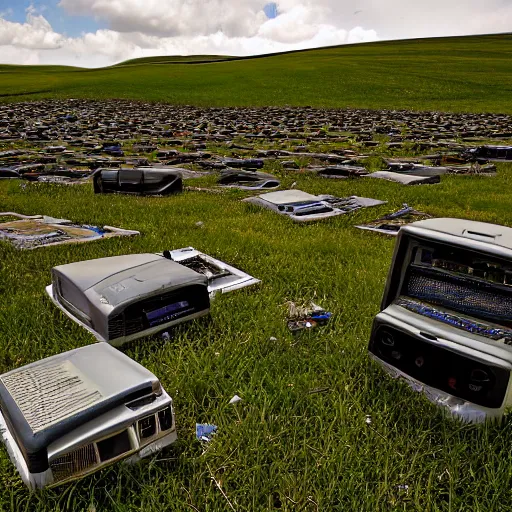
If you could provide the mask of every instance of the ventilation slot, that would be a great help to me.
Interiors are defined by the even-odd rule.
[[[55,482],[61,481],[82,474],[97,465],[97,459],[93,443],[79,449],[59,457],[50,462],[50,466]]]

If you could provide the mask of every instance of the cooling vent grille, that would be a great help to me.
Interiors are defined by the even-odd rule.
[[[428,271],[412,269],[406,291],[409,296],[462,313],[480,318],[496,321],[502,324],[509,325],[512,319],[512,293],[503,292],[498,286],[471,280],[461,277]]]
[[[43,364],[15,371],[0,378],[34,433],[36,433],[85,409],[102,399],[102,395],[98,389],[82,375],[80,371],[69,361],[62,361],[57,363]]]
[[[74,451],[56,458],[49,464],[55,481],[60,481],[75,476],[79,475],[97,464],[97,459],[94,444],[89,444]]]

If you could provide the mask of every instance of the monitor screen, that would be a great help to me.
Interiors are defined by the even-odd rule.
[[[152,311],[146,312],[146,317],[151,327],[170,321],[174,318],[181,316],[185,313],[191,312],[194,308],[190,307],[189,302],[184,300],[172,303],[165,306]]]

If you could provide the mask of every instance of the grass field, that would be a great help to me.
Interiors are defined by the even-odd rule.
[[[295,511],[459,511],[484,512],[512,510],[512,476],[509,451],[512,440],[510,421],[500,426],[466,426],[444,418],[437,409],[407,387],[388,378],[368,358],[366,349],[372,321],[378,309],[395,241],[353,228],[354,224],[371,219],[407,203],[437,216],[461,217],[512,225],[512,165],[500,165],[497,177],[443,177],[441,185],[406,187],[377,180],[343,181],[327,180],[289,173],[282,176],[285,187],[297,180],[297,187],[313,193],[352,194],[389,200],[389,204],[312,225],[298,225],[273,213],[238,201],[243,194],[235,191],[220,195],[189,191],[169,199],[94,195],[90,185],[72,187],[0,182],[0,210],[32,214],[41,213],[87,223],[105,224],[141,230],[142,236],[21,252],[0,243],[0,372],[94,341],[93,337],[67,319],[44,295],[52,266],[85,259],[192,246],[235,265],[262,280],[262,285],[215,298],[210,318],[180,326],[169,341],[145,339],[127,346],[124,351],[156,374],[175,401],[179,441],[173,447],[133,467],[118,464],[74,484],[29,496],[3,448],[0,452],[0,510],[33,511]],[[296,338],[287,331],[285,302],[312,299],[335,314],[330,324]],[[195,440],[195,422],[218,424],[218,435],[205,447]],[[234,393],[244,398],[237,406],[227,405]],[[223,496],[212,478],[221,484]]]
[[[367,347],[372,321],[379,308],[395,240],[352,227],[408,204],[436,216],[459,217],[512,226],[512,164],[498,164],[498,176],[443,176],[441,184],[410,187],[374,180],[326,180],[282,169],[267,162],[267,170],[277,172],[285,188],[295,181],[299,190],[340,196],[355,195],[387,200],[389,204],[311,225],[298,225],[285,218],[240,201],[245,193],[230,191],[221,194],[187,191],[177,197],[155,198],[93,195],[92,185],[65,186],[0,180],[0,210],[67,218],[79,222],[140,230],[142,236],[47,248],[24,252],[0,242],[0,373],[63,351],[95,342],[92,336],[69,320],[51,304],[44,291],[52,266],[87,259],[192,246],[238,267],[262,280],[262,285],[215,298],[210,317],[178,327],[168,342],[154,337],[129,344],[122,350],[157,375],[175,403],[179,441],[172,447],[132,467],[120,463],[73,484],[29,495],[4,450],[0,447],[0,511],[116,512],[153,511],[249,512],[256,511],[346,511],[491,512],[512,511],[512,424],[473,426],[450,421],[422,397],[387,376],[368,359]],[[293,105],[512,113],[512,35],[504,35],[366,44],[200,64],[191,61],[218,60],[219,56],[163,57],[130,61],[108,68],[93,70],[62,67],[0,66],[0,101],[10,102],[51,98],[121,98],[205,106],[256,105]],[[286,301],[314,301],[335,314],[327,326],[293,337],[286,328]],[[195,440],[195,422],[217,424],[219,432],[207,446]],[[235,393],[244,400],[235,407],[227,403]]]
[[[46,98],[121,98],[206,106],[309,105],[317,107],[346,107],[511,113],[512,109],[512,35],[447,38],[374,43],[336,47],[222,62],[191,64],[191,58],[163,57],[130,61],[119,66],[94,70],[52,66],[0,66],[0,102]],[[218,56],[198,56],[200,61],[214,59]]]

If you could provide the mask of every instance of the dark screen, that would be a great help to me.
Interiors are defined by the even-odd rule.
[[[126,430],[116,435],[104,440],[97,443],[97,447],[100,455],[100,460],[103,462],[113,459],[131,450],[131,448],[128,431]]]

